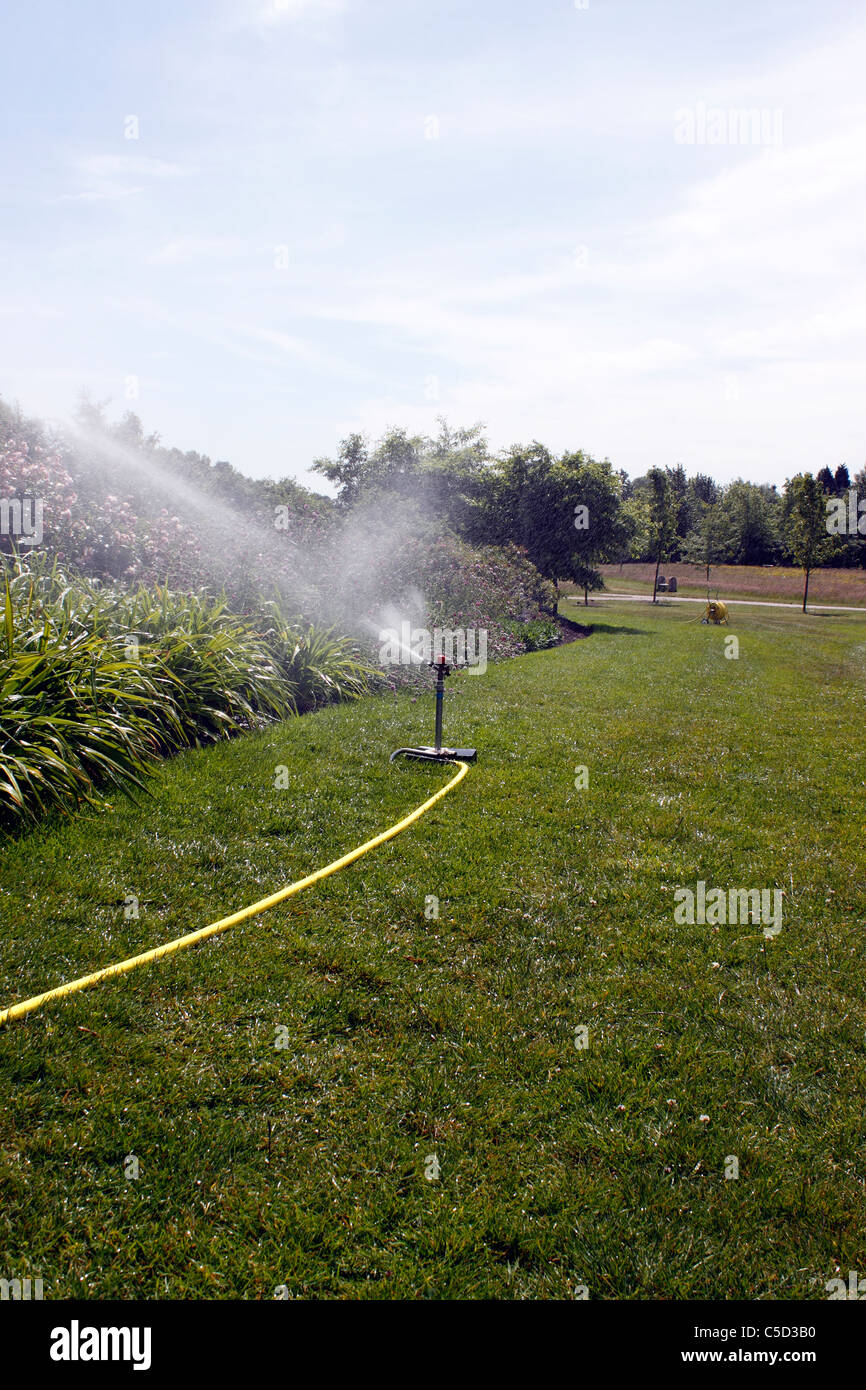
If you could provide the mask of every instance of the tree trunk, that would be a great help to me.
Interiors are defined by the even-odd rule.
[[[588,585],[585,585],[585,606],[588,606]]]
[[[810,569],[806,567],[805,574],[805,583],[802,610],[805,614],[807,610],[807,602],[810,573]]]
[[[660,550],[657,559],[654,578],[654,582],[652,602],[656,603],[656,597],[658,578],[661,560],[661,552]]]
[[[707,563],[706,568],[706,581],[709,585],[710,575],[710,565],[711,564]]]

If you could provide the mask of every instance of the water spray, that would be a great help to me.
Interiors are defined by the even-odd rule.
[[[436,701],[435,724],[435,745],[399,748],[390,755],[390,762],[401,755],[418,760],[440,762],[458,761],[468,763],[476,760],[477,753],[475,748],[448,748],[442,746],[442,725],[445,688],[445,678],[451,674],[451,667],[443,654],[438,660],[433,660],[427,665],[436,671],[436,680],[435,695]]]

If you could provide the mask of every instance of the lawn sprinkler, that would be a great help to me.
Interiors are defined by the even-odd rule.
[[[437,660],[433,660],[427,665],[436,671],[436,683],[435,746],[406,747],[395,750],[388,761],[393,762],[400,754],[418,760],[440,762],[450,762],[455,761],[474,762],[477,756],[475,748],[450,748],[442,746],[442,723],[445,686],[445,678],[451,674],[451,669],[443,655]]]
[[[704,616],[701,620],[702,624],[723,624],[727,625],[728,619],[727,605],[718,599],[718,589],[714,600],[710,598],[709,589],[707,589],[707,602]]]

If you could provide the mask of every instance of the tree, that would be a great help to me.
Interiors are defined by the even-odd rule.
[[[470,505],[469,537],[476,543],[504,545],[510,542],[522,547],[541,574],[554,583],[564,577],[583,585],[585,594],[603,585],[596,566],[619,555],[628,540],[629,529],[622,514],[621,497],[622,479],[608,460],[597,461],[582,451],[566,453],[556,460],[544,446],[534,440],[529,446],[515,446],[473,476],[474,495]]]
[[[424,441],[421,437],[410,437],[404,428],[389,429],[369,458],[369,476],[366,482],[367,487],[375,487],[382,491],[398,492],[404,495],[417,492],[416,481],[419,472]]]
[[[803,568],[805,577],[802,611],[806,613],[810,574],[813,569],[826,562],[837,548],[834,538],[828,533],[826,494],[818,478],[806,473],[797,475],[785,483],[785,514],[786,538],[790,552],[796,563]]]
[[[648,471],[647,478],[649,493],[649,518],[652,556],[655,560],[655,569],[652,602],[657,602],[658,575],[661,563],[668,555],[676,534],[677,510],[668,472],[655,466]]]
[[[588,606],[588,595],[590,591],[597,592],[605,588],[604,580],[600,573],[590,567],[576,565],[571,576],[584,590],[584,598],[585,606]]]
[[[451,428],[444,417],[438,417],[439,432],[436,437],[425,437],[420,443],[418,466],[412,477],[413,495],[439,518],[447,520],[462,537],[468,535],[476,522],[475,508],[483,493],[484,474],[490,458],[483,425],[479,422],[467,427]]]
[[[109,427],[107,432],[122,445],[139,454],[152,453],[159,447],[159,436],[156,432],[146,437],[142,423],[138,415],[131,411],[125,411],[121,421]]]
[[[688,489],[690,495],[697,504],[713,505],[718,501],[720,494],[720,489],[711,476],[697,473],[689,481]]]
[[[817,481],[823,492],[832,495],[834,492],[834,476],[829,467],[825,466],[819,470],[817,477]]]
[[[583,585],[586,604],[589,591],[603,588],[603,580],[597,569],[598,564],[615,559],[627,539],[629,528],[622,514],[620,475],[614,471],[609,460],[597,461],[581,451],[562,455],[553,472],[553,478],[559,485],[565,504],[565,522],[562,539],[566,562],[562,574]]]
[[[356,502],[369,475],[367,446],[364,437],[358,433],[353,433],[340,442],[336,461],[326,458],[317,458],[312,465],[312,470],[321,474],[338,487],[338,501],[341,506],[350,507]]]
[[[453,524],[462,534],[484,529],[491,519],[485,515],[484,474],[489,455],[481,424],[453,429],[440,416],[438,437],[409,436],[403,428],[392,428],[371,448],[361,434],[353,433],[341,442],[336,460],[321,457],[311,466],[337,486],[339,508],[349,511],[363,501],[387,497],[409,499]]]
[[[677,463],[673,469],[667,469],[676,516],[675,535],[672,541],[670,559],[675,560],[681,558],[681,549],[691,525],[691,514],[687,475],[682,464]]]
[[[698,473],[688,480],[684,509],[685,513],[684,528],[680,526],[680,533],[685,537],[681,549],[683,559],[685,559],[686,541],[696,529],[700,527],[709,509],[715,505],[720,495],[720,490],[710,476]]]
[[[619,541],[611,558],[619,563],[621,572],[623,563],[627,560],[639,560],[648,553],[651,543],[651,531],[649,506],[645,496],[633,496],[630,489],[630,495],[622,498],[619,513]]]
[[[726,557],[725,541],[722,523],[723,519],[718,506],[705,505],[701,516],[696,526],[690,531],[683,548],[682,558],[689,563],[705,566],[706,580],[709,585],[711,565],[723,563]]]
[[[483,468],[476,481],[467,524],[469,538],[476,544],[504,545],[511,542],[525,549],[534,560],[545,531],[551,524],[550,511],[553,501],[550,475],[554,462],[549,450],[534,440],[529,446],[515,445]]]
[[[105,412],[110,402],[110,398],[105,398],[100,401],[94,401],[87,389],[82,389],[79,393],[75,416],[76,423],[84,430],[88,430],[98,434],[106,432],[108,428]]]
[[[780,557],[779,523],[780,519],[780,499],[774,486],[752,484],[738,478],[726,488],[718,505],[718,536],[721,553],[719,559],[735,564],[760,565],[775,563]]]

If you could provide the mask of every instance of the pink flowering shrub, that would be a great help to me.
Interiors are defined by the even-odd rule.
[[[59,553],[79,552],[86,542],[88,528],[77,505],[78,497],[71,475],[64,466],[59,452],[31,446],[26,442],[9,439],[0,442],[0,499],[29,498],[41,501],[43,506],[43,543]],[[14,547],[14,536],[1,534],[0,549],[9,554]]]
[[[129,498],[91,488],[84,495],[72,475],[62,449],[0,438],[0,498],[32,498],[42,501],[42,546],[64,564],[70,564],[81,573],[105,580],[118,579],[192,584],[200,578],[200,545],[193,529],[165,509],[149,518],[138,515]],[[15,537],[0,534],[0,549],[9,554],[15,546]]]
[[[408,501],[378,503],[341,514],[288,482],[254,485],[225,465],[165,451],[157,469],[110,467],[67,446],[19,436],[0,416],[0,498],[40,499],[43,519],[42,550],[65,566],[102,582],[223,591],[234,612],[255,613],[263,599],[277,598],[286,610],[328,626],[335,622],[362,641],[369,657],[375,661],[384,611],[403,611],[419,626],[486,631],[488,661],[503,660],[526,650],[510,625],[529,623],[555,611],[556,594],[518,547],[471,547]],[[400,684],[429,679],[414,667],[400,668],[393,677]],[[15,537],[0,534],[0,551],[15,549]],[[176,477],[179,487],[166,486],[166,473]],[[216,487],[235,489],[224,497]]]

